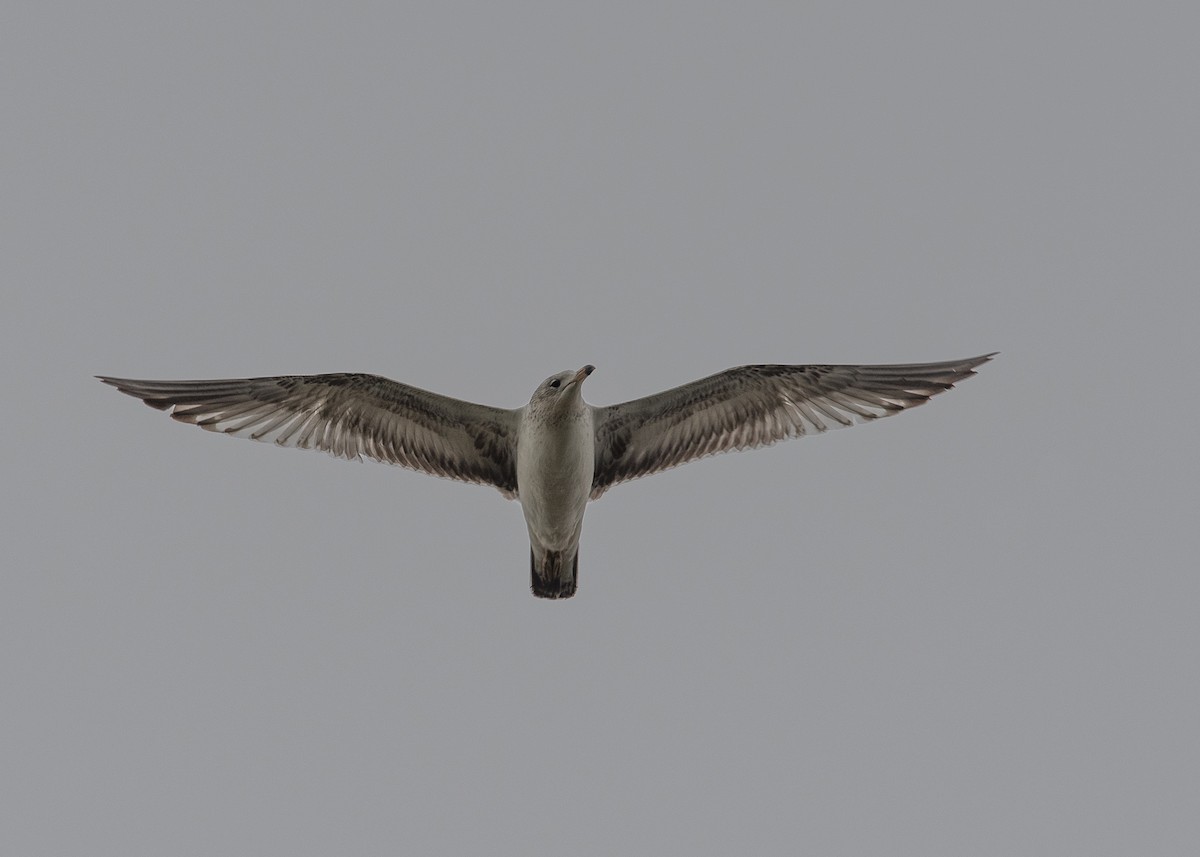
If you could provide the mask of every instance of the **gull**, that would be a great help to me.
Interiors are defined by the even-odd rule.
[[[531,547],[531,586],[534,596],[550,599],[570,598],[577,590],[580,534],[586,506],[616,484],[656,473],[717,453],[768,446],[778,441],[870,421],[922,404],[970,375],[996,353],[945,362],[880,365],[745,365],[659,393],[612,406],[592,406],[582,399],[582,383],[595,370],[592,365],[553,375],[538,385],[526,406],[506,410],[459,400],[370,374],[344,373],[215,380],[138,380],[101,376],[97,379],[181,421],[211,431],[291,447],[322,450],[337,457],[361,461],[362,456],[437,476],[494,487],[522,505]]]

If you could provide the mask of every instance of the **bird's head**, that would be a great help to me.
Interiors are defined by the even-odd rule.
[[[581,401],[581,392],[582,382],[593,372],[595,367],[591,365],[586,365],[580,369],[561,372],[551,376],[540,384],[531,398],[531,404],[539,408],[567,408],[573,403]]]

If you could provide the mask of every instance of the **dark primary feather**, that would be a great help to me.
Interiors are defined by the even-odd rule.
[[[877,419],[921,404],[975,373],[972,369],[988,361],[994,354],[961,360],[919,364],[871,365],[751,365],[734,368],[655,395],[596,410],[596,465],[591,497],[595,499],[614,484],[658,472],[711,454],[769,445],[776,441]]]
[[[134,380],[97,376],[103,381],[159,410],[171,410],[172,418],[210,430],[285,446],[321,450],[342,458],[358,459],[362,456],[443,477],[493,486],[512,498],[517,494],[515,458],[518,412],[473,404],[416,388],[376,375],[342,373],[219,380],[169,381]]]

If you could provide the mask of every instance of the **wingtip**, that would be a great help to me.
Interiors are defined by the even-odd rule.
[[[961,362],[961,376],[957,379],[955,383],[977,375],[978,368],[991,361],[1000,352],[992,352],[972,358],[969,358]],[[951,387],[955,386],[952,382]]]
[[[95,375],[94,377],[102,383],[112,387],[121,392],[134,395],[130,386],[136,382],[127,379],[109,376]]]
[[[975,369],[989,362],[1001,352],[996,351],[967,359],[961,362],[966,368],[968,374],[972,375],[976,374]]]

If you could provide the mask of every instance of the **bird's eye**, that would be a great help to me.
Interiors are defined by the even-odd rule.
[[[552,388],[558,388],[561,383],[559,379],[554,379],[550,381],[549,386]]]

